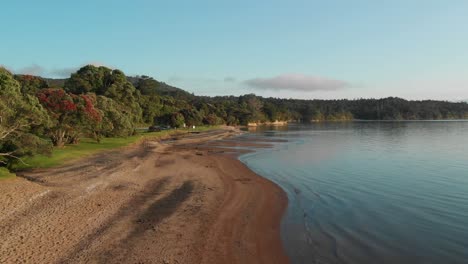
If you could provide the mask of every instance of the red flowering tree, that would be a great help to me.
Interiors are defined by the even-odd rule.
[[[50,137],[54,146],[62,147],[67,143],[78,143],[80,133],[81,133],[85,125],[91,123],[99,123],[101,120],[101,113],[94,106],[94,100],[89,95],[77,95],[65,92],[63,89],[56,89],[50,88],[41,90],[36,94],[40,102],[49,113],[53,120],[54,124],[49,132]]]

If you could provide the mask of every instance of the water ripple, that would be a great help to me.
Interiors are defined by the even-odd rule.
[[[288,195],[290,201],[288,211],[283,221],[282,236],[293,263],[466,263],[468,256],[468,157],[465,150],[468,145],[468,122],[375,122],[341,123],[290,126],[289,130],[280,132],[270,131],[267,136],[286,138],[288,142],[278,143],[273,150],[263,150],[240,157],[251,168],[281,185]],[[256,136],[263,136],[261,130]]]

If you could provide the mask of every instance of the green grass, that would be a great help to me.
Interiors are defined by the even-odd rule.
[[[0,180],[2,180],[16,177],[16,175],[15,174],[8,171],[9,170],[3,167],[0,167]]]
[[[81,139],[79,144],[75,145],[67,145],[62,148],[54,148],[50,156],[41,155],[25,158],[23,160],[27,165],[18,163],[13,169],[18,170],[33,168],[48,168],[65,164],[66,163],[98,153],[102,151],[114,149],[137,143],[145,139],[164,139],[177,134],[185,134],[189,132],[199,132],[211,130],[219,128],[215,126],[202,126],[195,129],[189,129],[169,130],[157,132],[142,132],[134,136],[123,138],[103,138],[101,142],[98,143],[92,139],[86,138]]]

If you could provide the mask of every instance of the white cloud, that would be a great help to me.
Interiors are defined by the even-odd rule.
[[[32,65],[18,69],[16,72],[20,74],[35,75],[42,75],[46,72],[45,68],[36,64],[34,64]]]
[[[48,69],[42,66],[35,64],[18,69],[13,71],[14,73],[32,75],[46,77],[51,77],[68,78],[73,73],[77,71],[82,67],[88,65],[92,65],[97,67],[104,66],[113,69],[113,67],[109,66],[104,63],[97,61],[94,61],[83,64],[78,67],[70,67],[56,68]],[[8,69],[5,65],[4,67]]]
[[[349,83],[344,81],[338,80],[315,76],[309,76],[301,74],[284,74],[275,77],[267,78],[257,78],[251,79],[244,81],[245,84],[251,87],[264,90],[273,90],[277,91],[284,90],[288,90],[308,92],[313,91],[333,91],[343,89],[349,86]]]

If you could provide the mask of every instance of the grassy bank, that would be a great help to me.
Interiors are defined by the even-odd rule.
[[[98,153],[101,151],[109,150],[134,144],[146,139],[165,139],[177,135],[182,135],[191,132],[200,132],[215,129],[219,127],[210,126],[205,127],[199,127],[195,129],[185,130],[187,129],[172,130],[168,130],[157,132],[141,132],[134,136],[123,138],[105,138],[99,143],[98,143],[92,139],[84,138],[76,145],[67,145],[62,148],[54,148],[50,156],[41,155],[25,158],[23,159],[26,164],[17,164],[14,168],[14,170],[20,170],[34,168],[48,168],[61,165],[82,158]],[[5,168],[5,173],[0,170],[0,179],[15,177],[14,174],[9,173]]]
[[[12,173],[8,171],[9,170],[3,167],[0,167],[0,180],[12,178],[16,177],[14,176],[16,175]]]

